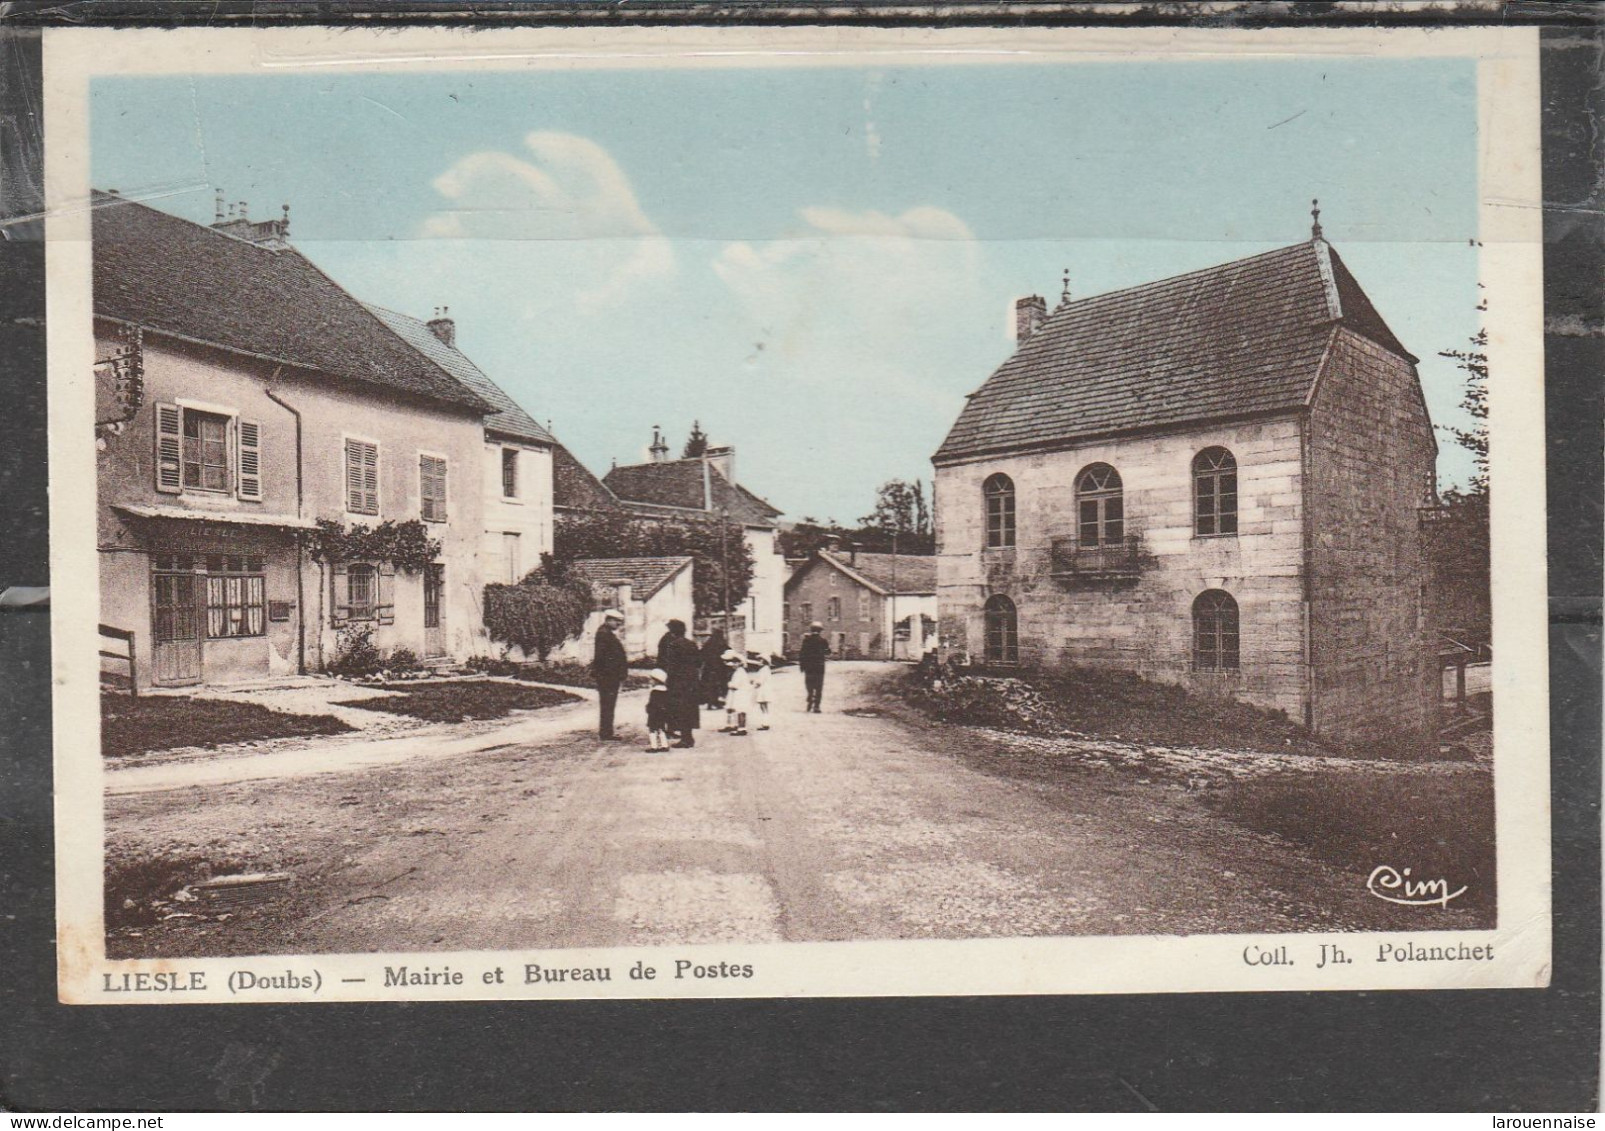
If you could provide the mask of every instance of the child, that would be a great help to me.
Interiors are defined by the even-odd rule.
[[[757,730],[766,731],[770,729],[769,718],[769,678],[771,671],[768,659],[761,654],[749,653],[747,668],[751,690],[752,701],[756,709],[758,721]]]
[[[669,747],[667,734],[670,711],[666,673],[659,668],[650,672],[651,689],[647,703],[647,727],[649,734],[649,743],[647,750],[655,752],[667,751]]]
[[[739,736],[747,736],[747,716],[752,700],[751,686],[743,658],[731,649],[724,654],[725,665],[731,672],[725,701],[727,718],[726,732]]]

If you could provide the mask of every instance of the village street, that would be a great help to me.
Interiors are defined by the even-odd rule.
[[[802,684],[794,669],[775,678],[779,710],[773,730],[744,738],[703,731],[696,749],[654,755],[641,748],[639,724],[626,726],[627,743],[601,744],[588,735],[453,757],[426,757],[360,771],[207,785],[111,797],[107,832],[114,851],[148,851],[174,841],[227,846],[233,868],[283,868],[294,876],[289,894],[219,922],[181,920],[108,940],[112,955],[574,947],[736,941],[926,938],[1070,934],[1232,932],[1398,926],[1397,909],[1365,898],[1355,877],[1217,818],[1182,790],[1106,773],[1048,786],[991,775],[938,744],[982,742],[966,729],[942,729],[895,716],[875,691],[887,665],[839,663],[831,672],[824,715],[801,713]],[[637,695],[625,697],[621,717],[639,719]]]

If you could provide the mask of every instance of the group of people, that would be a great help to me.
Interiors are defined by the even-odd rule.
[[[722,632],[715,630],[701,649],[688,635],[684,621],[670,619],[659,642],[647,708],[648,750],[677,749],[693,748],[703,706],[725,710],[726,722],[721,732],[747,736],[750,715],[759,730],[769,730],[769,660],[758,653],[741,654],[730,648]],[[607,610],[596,636],[592,670],[599,696],[599,736],[604,740],[613,740],[617,696],[629,670],[627,654],[617,634],[625,619],[619,610]],[[819,623],[813,623],[801,646],[799,665],[805,676],[808,712],[820,712],[825,663],[831,653]]]

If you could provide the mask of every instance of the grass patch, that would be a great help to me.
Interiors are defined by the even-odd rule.
[[[132,755],[183,747],[206,747],[279,738],[347,733],[355,729],[331,715],[303,715],[271,710],[258,704],[198,698],[160,696],[133,698],[123,695],[105,694],[101,695],[102,749],[106,755]]]
[[[1314,856],[1364,877],[1381,865],[1411,870],[1412,879],[1447,879],[1451,891],[1464,885],[1469,890],[1449,906],[1476,912],[1493,924],[1496,905],[1494,798],[1491,774],[1460,773],[1441,775],[1412,773],[1381,777],[1357,774],[1277,777],[1234,783],[1207,800],[1221,816],[1252,830],[1277,835],[1297,843]]]
[[[501,718],[515,710],[538,709],[576,701],[580,698],[558,690],[487,680],[439,682],[424,685],[404,684],[381,685],[384,689],[402,692],[397,695],[342,702],[335,705],[406,716],[429,722],[467,721]]]
[[[1334,752],[1280,712],[1267,711],[1234,701],[1198,696],[1180,687],[1151,681],[1133,674],[1092,669],[1073,669],[1060,673],[1024,673],[1006,676],[966,676],[944,680],[940,690],[923,685],[912,672],[903,677],[903,695],[927,714],[942,721],[997,728],[1048,737],[1076,734],[1116,738],[1151,745],[1316,753]]]

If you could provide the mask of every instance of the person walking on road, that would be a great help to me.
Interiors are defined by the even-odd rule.
[[[628,660],[623,646],[616,636],[617,629],[624,623],[623,613],[615,609],[609,609],[604,613],[602,625],[597,630],[591,670],[599,696],[599,737],[605,741],[614,739],[615,710],[619,689],[628,674]]]
[[[804,674],[807,697],[807,711],[820,714],[826,660],[830,655],[830,648],[823,635],[823,624],[816,621],[811,624],[808,634],[804,638],[800,647],[799,666]]]
[[[675,619],[668,622],[666,632],[659,642],[657,664],[665,672],[669,704],[669,731],[676,739],[675,748],[690,748],[695,746],[694,733],[700,722],[700,694],[701,658],[697,645],[686,637],[686,625],[682,620]]]

